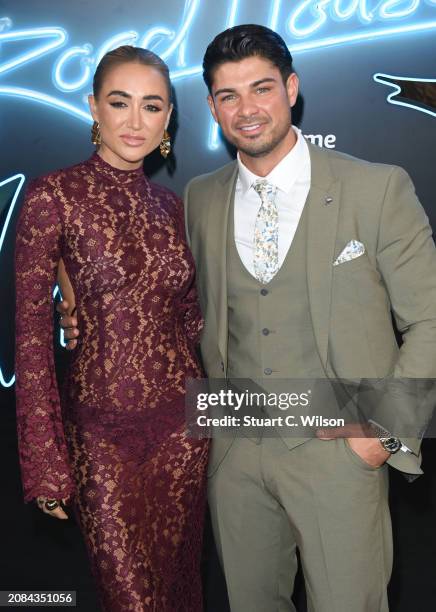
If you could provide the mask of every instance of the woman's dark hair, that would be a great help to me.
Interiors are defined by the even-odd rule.
[[[214,72],[221,64],[228,62],[236,62],[250,57],[257,56],[268,60],[279,69],[284,83],[293,72],[292,57],[284,40],[274,31],[264,26],[253,24],[248,24],[232,27],[217,35],[207,48],[203,61],[203,78],[211,94]]]
[[[149,50],[128,45],[124,45],[106,53],[100,61],[96,69],[93,80],[93,94],[97,99],[101,90],[104,79],[107,74],[112,68],[125,63],[135,63],[152,67],[161,73],[165,80],[167,87],[169,100],[171,103],[172,93],[168,65],[157,55]]]

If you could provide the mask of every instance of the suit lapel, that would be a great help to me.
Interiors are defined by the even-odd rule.
[[[216,297],[217,328],[218,334],[218,344],[225,370],[227,366],[228,320],[227,289],[227,238],[229,218],[229,212],[234,195],[237,176],[237,163],[225,167],[221,176],[215,182],[213,194],[210,200],[208,222],[210,224],[209,239],[215,241],[215,249],[209,250],[219,254],[218,268],[217,276],[208,280],[214,287],[214,293]]]
[[[308,209],[307,266],[307,277],[310,309],[314,334],[322,364],[326,367],[327,361],[330,310],[331,302],[332,264],[334,260],[335,245],[340,201],[340,182],[333,176],[326,153],[320,150],[315,145],[309,145],[311,161],[311,186],[306,205]]]

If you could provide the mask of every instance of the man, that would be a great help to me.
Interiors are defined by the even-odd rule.
[[[202,354],[209,377],[249,378],[356,377],[381,378],[389,375],[421,378],[434,376],[436,325],[436,259],[430,229],[407,176],[398,168],[373,165],[309,146],[291,124],[291,108],[297,99],[298,81],[287,46],[277,34],[262,26],[238,26],[218,35],[206,51],[203,66],[210,110],[227,140],[238,148],[238,161],[189,183],[185,195],[187,235],[196,261],[198,290],[206,322],[202,340]],[[376,437],[329,441],[270,438],[254,441],[241,436],[233,440],[215,439],[210,462],[209,499],[215,535],[225,573],[232,611],[256,611],[291,610],[290,593],[295,567],[295,547],[300,549],[310,608],[319,612],[374,612],[387,609],[386,587],[390,576],[392,557],[385,460],[408,473],[419,473],[417,444],[408,440],[408,448],[392,454]],[[333,267],[334,261],[352,240],[366,248],[362,255]],[[406,340],[399,352],[391,322],[390,305]],[[278,246],[270,247],[278,233]]]
[[[210,378],[253,378],[257,379],[435,377],[436,329],[436,258],[429,225],[406,173],[398,168],[365,162],[309,145],[291,123],[291,109],[298,96],[298,82],[286,44],[275,32],[258,25],[236,26],[218,35],[207,49],[203,65],[210,109],[227,140],[238,148],[238,161],[188,183],[185,195],[187,235],[197,264],[197,284],[205,321],[201,345],[206,372]],[[239,437],[214,440],[210,461],[209,499],[214,532],[227,583],[232,612],[266,612],[294,610],[291,599],[298,547],[305,577],[309,610],[323,612],[380,612],[388,610],[386,590],[392,567],[392,539],[387,497],[387,463],[409,474],[419,474],[419,442],[388,436],[317,439]],[[391,308],[405,343],[398,349],[391,320]]]

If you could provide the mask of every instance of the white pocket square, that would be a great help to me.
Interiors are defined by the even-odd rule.
[[[365,253],[365,248],[364,244],[356,240],[351,240],[345,247],[333,263],[333,267],[338,265],[352,260],[361,256]]]

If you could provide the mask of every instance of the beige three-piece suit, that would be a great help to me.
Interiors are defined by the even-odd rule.
[[[293,242],[277,275],[264,286],[242,266],[234,241],[233,212],[237,167],[236,162],[189,182],[185,195],[187,236],[196,262],[198,291],[205,320],[201,349],[207,375],[211,378],[281,378],[380,378],[391,377],[430,378],[436,375],[436,255],[428,221],[406,173],[397,167],[369,163],[309,145],[311,162],[311,187]],[[327,441],[281,437],[254,439],[242,437],[214,439],[210,459],[209,499],[214,532],[227,583],[232,612],[268,612],[293,610],[290,600],[296,567],[295,550],[299,548],[306,584],[309,609],[318,612],[380,612],[388,609],[386,590],[392,567],[392,539],[387,497],[387,466],[373,470],[341,439]],[[419,439],[402,440],[412,452],[397,451],[387,463],[408,474],[420,474]],[[333,262],[351,240],[364,244],[364,254],[334,267]],[[404,339],[400,350],[396,342],[391,312]],[[414,414],[404,415],[413,424]]]

